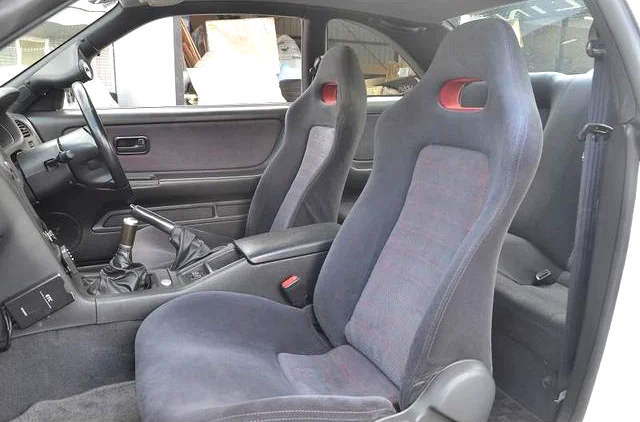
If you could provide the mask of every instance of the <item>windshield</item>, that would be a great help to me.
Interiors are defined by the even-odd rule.
[[[0,85],[4,84],[47,55],[101,17],[115,6],[116,1],[100,2],[103,4],[96,4],[100,0],[79,0],[65,8],[13,42],[0,50]]]

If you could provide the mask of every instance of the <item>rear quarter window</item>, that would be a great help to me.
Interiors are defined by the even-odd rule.
[[[584,73],[592,69],[593,61],[585,52],[585,47],[588,40],[588,34],[593,20],[582,0],[529,0],[457,17],[449,22],[455,26],[477,19],[498,18],[507,21],[513,29],[523,50],[530,72],[554,71],[569,74],[575,74]]]
[[[366,83],[368,97],[401,96],[413,89],[419,81],[419,77],[409,64],[395,48],[380,34],[368,27],[357,23],[341,19],[334,19],[328,22],[326,34],[327,40],[327,49],[337,45],[346,45],[352,48],[356,54]]]

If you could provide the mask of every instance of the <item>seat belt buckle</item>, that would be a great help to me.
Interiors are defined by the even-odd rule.
[[[294,275],[289,277],[281,282],[280,286],[283,293],[287,299],[292,305],[296,307],[301,308],[307,305],[309,301],[308,296],[307,288],[307,284],[299,277]]]
[[[581,130],[578,135],[578,140],[584,142],[589,134],[594,134],[598,138],[602,139],[603,141],[607,141],[614,129],[610,126],[600,123],[587,123]]]
[[[551,272],[549,269],[543,269],[535,274],[534,285],[537,286],[546,286],[551,285],[556,283],[556,281]]]

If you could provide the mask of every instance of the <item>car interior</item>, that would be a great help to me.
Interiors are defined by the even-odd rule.
[[[582,420],[597,367],[625,256],[637,175],[637,99],[601,0],[485,0],[355,1],[81,0],[30,9],[32,24],[0,47],[0,380],[0,421],[204,421],[249,422],[295,421],[538,422]]]

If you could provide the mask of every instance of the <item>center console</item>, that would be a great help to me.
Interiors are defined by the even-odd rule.
[[[92,294],[88,292],[86,278],[92,274],[90,270],[76,269],[70,257],[65,260],[65,253],[56,254],[51,251],[67,251],[63,246],[58,246],[53,238],[38,242],[29,232],[37,233],[39,229],[27,230],[20,226],[21,222],[33,223],[35,219],[18,214],[14,221],[20,232],[19,241],[14,245],[29,247],[39,258],[31,262],[38,263],[37,267],[33,265],[23,265],[15,266],[23,272],[2,284],[5,305],[16,305],[16,314],[44,293],[45,300],[51,295],[53,302],[48,302],[49,309],[41,318],[35,312],[30,312],[37,321],[21,324],[13,330],[13,338],[46,331],[95,324],[142,320],[152,311],[171,299],[193,292],[214,291],[225,291],[256,295],[287,304],[295,303],[282,283],[293,278],[301,282],[296,287],[302,287],[304,297],[311,299],[318,275],[333,241],[339,230],[339,225],[334,223],[322,223],[243,238],[212,250],[174,271],[168,269],[148,271],[148,283],[140,290],[103,294]],[[39,269],[46,264],[46,268],[31,277],[24,277],[28,269]],[[51,253],[39,253],[40,245],[49,246]],[[19,252],[23,250],[15,247],[9,250]]]
[[[219,247],[207,256],[177,271],[157,270],[150,272],[151,285],[149,289],[127,293],[96,296],[96,323],[104,323],[142,319],[153,310],[170,299],[190,292],[207,291],[226,291],[257,295],[287,304],[287,299],[283,293],[280,284],[284,280],[292,276],[296,276],[303,281],[308,290],[307,294],[311,297],[318,274],[330,247],[339,229],[339,225],[334,223],[322,223],[278,232],[266,233],[237,240],[225,246]]]

